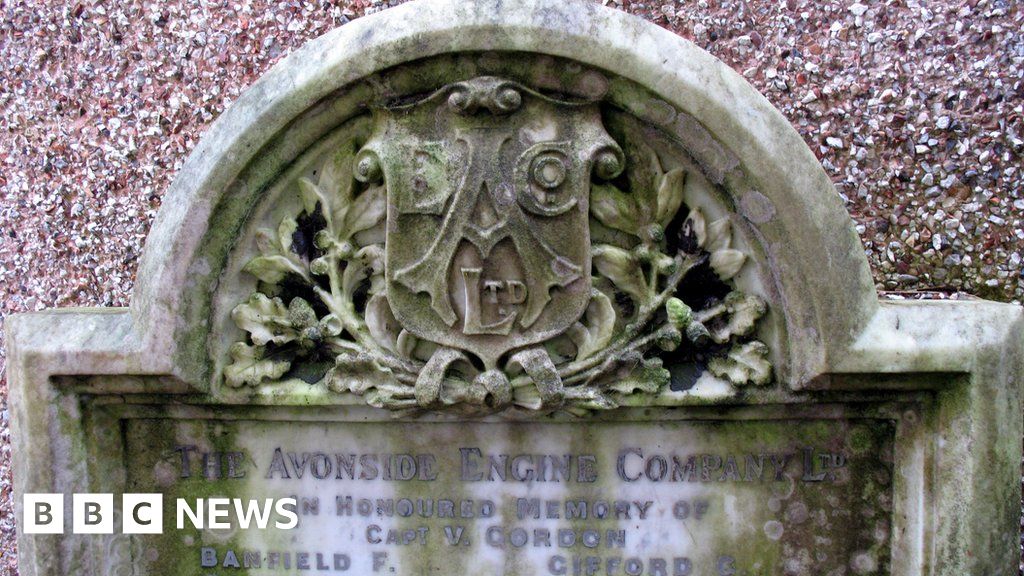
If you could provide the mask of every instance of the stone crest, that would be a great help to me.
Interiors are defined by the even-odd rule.
[[[387,300],[398,322],[416,336],[474,354],[492,369],[506,352],[544,341],[565,331],[583,314],[590,300],[590,241],[588,219],[591,173],[602,181],[620,174],[624,154],[604,130],[596,104],[555,101],[507,80],[482,77],[448,86],[420,102],[382,109],[371,141],[361,150],[356,178],[384,180],[390,200],[387,221],[386,264]]]
[[[766,308],[762,299],[736,290],[686,297],[682,292],[688,277],[711,277],[721,286],[741,270],[747,255],[732,247],[732,226],[727,217],[708,223],[700,210],[683,205],[687,174],[683,168],[665,169],[659,156],[634,132],[624,132],[621,144],[606,130],[600,100],[547,95],[511,79],[477,75],[425,94],[376,106],[366,141],[348,143],[324,162],[317,183],[305,177],[295,183],[303,198],[302,213],[284,217],[277,231],[266,230],[257,237],[261,253],[244,267],[261,281],[255,294],[235,308],[232,318],[250,337],[234,346],[225,374],[228,385],[244,386],[299,376],[337,392],[364,395],[370,404],[400,410],[453,410],[476,413],[509,409],[586,411],[648,401],[667,390],[671,379],[665,355],[699,353],[708,370],[734,385],[765,384],[772,378],[765,345],[749,337]]]

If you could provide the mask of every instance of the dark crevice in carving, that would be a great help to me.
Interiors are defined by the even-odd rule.
[[[724,299],[732,290],[725,282],[721,281],[712,269],[707,259],[692,271],[686,282],[680,286],[675,295],[694,310],[702,310],[710,307]]]
[[[684,204],[665,229],[665,235],[669,254],[679,251],[689,254],[696,254],[701,250],[696,237],[692,230],[686,224],[690,211]]]
[[[298,255],[304,258],[307,262],[311,262],[320,256],[322,256],[324,252],[316,247],[314,240],[316,233],[324,229],[326,225],[326,221],[322,215],[322,209],[318,206],[317,210],[312,214],[303,213],[296,219],[297,227],[295,231],[292,235],[292,245],[291,250]]]

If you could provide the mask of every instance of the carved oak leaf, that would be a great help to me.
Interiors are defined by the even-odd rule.
[[[597,290],[592,290],[591,300],[585,313],[583,321],[575,323],[569,330],[567,334],[577,348],[576,359],[581,360],[589,357],[608,346],[614,333],[616,314],[610,299],[604,294]]]
[[[248,332],[253,343],[260,346],[270,343],[280,345],[296,342],[301,350],[309,351],[326,338],[334,337],[341,333],[342,327],[340,320],[332,314],[319,319],[310,304],[301,298],[293,298],[286,308],[280,298],[270,298],[256,291],[248,301],[238,305],[232,311],[231,316],[237,326]]]
[[[264,380],[274,380],[279,378],[289,370],[291,363],[286,360],[265,357],[266,350],[264,346],[250,346],[242,342],[236,342],[229,349],[232,361],[224,370],[226,385],[236,388],[246,385],[257,385]]]
[[[402,385],[395,380],[391,369],[382,366],[368,354],[361,353],[355,354],[344,353],[337,358],[335,367],[328,371],[325,381],[329,389],[338,393],[349,392],[364,397],[368,405],[394,410],[415,408],[417,406],[412,387]]]
[[[682,204],[686,173],[679,167],[663,174],[658,158],[653,152],[649,152],[648,157],[650,163],[646,170],[641,170],[642,174],[633,174],[632,180],[637,184],[628,194],[612,184],[593,184],[591,188],[591,215],[607,227],[641,237],[642,233],[650,224],[657,223],[663,228],[669,224]],[[645,186],[656,188],[656,193],[652,194],[645,192]],[[650,186],[646,180],[651,180],[654,186]]]
[[[359,232],[376,226],[384,217],[386,212],[386,194],[384,186],[375,186],[366,190],[355,199],[345,217],[342,235],[347,240]]]
[[[712,338],[719,343],[724,343],[734,336],[746,336],[753,332],[756,322],[766,313],[766,304],[762,299],[754,295],[748,295],[738,291],[734,291],[727,295],[724,302],[728,316],[727,321],[712,331]]]
[[[267,284],[278,284],[291,273],[307,281],[311,280],[305,261],[291,250],[292,238],[297,226],[295,218],[285,218],[280,224],[276,233],[267,229],[259,230],[256,234],[256,245],[261,254],[245,264],[243,270],[251,274]]]
[[[738,273],[745,261],[746,255],[738,250],[732,249],[725,249],[711,253],[709,264],[721,280],[727,280],[733,277]]]
[[[300,178],[298,182],[305,213],[313,215],[318,204],[322,215],[327,223],[327,228],[334,237],[338,237],[335,226],[343,222],[352,202],[353,186],[351,167],[354,157],[354,150],[344,149],[339,156],[326,160],[321,167],[318,182],[314,183],[306,178]]]
[[[292,218],[284,218],[279,225],[278,230],[278,240],[281,251],[287,253],[292,253],[291,248],[294,234],[298,227],[296,219]]]
[[[634,197],[620,190],[612,184],[593,184],[591,188],[590,210],[592,216],[607,227],[634,235],[639,236],[642,224],[640,211]]]
[[[295,274],[309,283],[310,279],[309,274],[305,267],[298,264],[291,258],[279,255],[259,256],[251,260],[243,267],[244,271],[249,273],[268,284],[278,284],[290,274]]]
[[[656,220],[663,228],[667,227],[681,206],[683,198],[683,192],[686,179],[686,174],[682,169],[676,168],[662,175],[658,187]]]
[[[695,208],[690,213],[687,220],[687,226],[693,233],[697,241],[697,244],[710,254],[709,261],[710,265],[721,280],[729,280],[739,272],[746,260],[746,255],[741,251],[731,248],[732,233],[731,228],[731,223],[727,217],[720,219],[708,224],[703,214],[699,208]]]
[[[671,376],[669,371],[663,367],[663,363],[660,358],[645,359],[634,367],[626,377],[616,379],[606,388],[624,395],[643,394],[654,394],[670,384]]]
[[[299,178],[298,183],[299,189],[304,211],[308,214],[314,214],[318,205],[322,206],[326,206],[328,201],[326,196],[318,185],[306,178]]]
[[[632,252],[610,245],[594,245],[593,250],[593,264],[601,275],[609,279],[618,289],[632,297],[637,302],[643,301],[647,296],[647,289],[640,263]]]
[[[257,292],[251,295],[248,301],[240,304],[232,310],[231,315],[234,322],[239,328],[248,332],[254,344],[261,346],[271,342],[278,344],[283,344],[295,339],[296,335],[289,317],[288,309],[279,297],[270,298],[261,293]]]
[[[327,373],[326,382],[329,389],[335,392],[351,392],[360,396],[375,388],[395,383],[392,371],[388,368],[381,366],[371,355],[363,353],[342,353],[335,359],[335,366]]]
[[[706,220],[702,212],[699,208],[693,208],[690,212],[684,225],[684,229],[689,230],[693,235],[696,241],[698,247],[702,248],[706,246],[707,242],[707,227]]]
[[[625,175],[628,182],[630,194],[634,197],[638,211],[638,220],[642,222],[642,227],[655,223],[658,206],[658,193],[664,172],[659,157],[653,148],[646,144],[646,136],[641,133],[634,133],[630,135],[635,138],[634,144],[623,149],[626,156],[626,166]]]
[[[707,227],[707,232],[705,249],[711,253],[731,248],[731,223],[728,218],[722,218],[711,223]]]
[[[756,341],[734,345],[726,357],[716,357],[711,359],[708,364],[709,370],[715,375],[726,379],[739,386],[749,384],[761,386],[769,383],[771,379],[771,365],[767,359],[768,349],[764,343]]]

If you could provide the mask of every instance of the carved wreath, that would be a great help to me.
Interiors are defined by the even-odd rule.
[[[656,153],[640,141],[627,149],[629,169],[623,179],[629,192],[610,182],[591,184],[590,226],[606,231],[592,246],[593,286],[590,302],[581,318],[565,332],[543,344],[557,372],[532,367],[530,354],[513,354],[499,370],[484,370],[454,355],[438,363],[438,345],[418,338],[397,324],[388,306],[384,278],[384,226],[387,194],[383,185],[368,184],[353,145],[323,163],[316,182],[302,177],[296,184],[302,199],[301,212],[284,217],[276,230],[259,230],[256,241],[259,252],[243,269],[258,279],[257,291],[232,311],[232,318],[247,338],[232,345],[224,374],[228,387],[252,386],[297,378],[337,393],[358,395],[372,406],[407,412],[438,408],[475,414],[512,408],[531,411],[563,410],[579,415],[625,405],[644,405],[668,388],[672,377],[664,361],[685,357],[738,386],[767,384],[772,379],[766,344],[749,338],[767,306],[760,298],[732,289],[724,295],[707,295],[684,301],[687,278],[712,274],[723,287],[742,269],[747,255],[732,247],[732,228],[728,217],[708,223],[699,209],[682,211],[686,173],[681,169],[664,170]]]

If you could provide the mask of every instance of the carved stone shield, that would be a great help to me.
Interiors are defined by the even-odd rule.
[[[421,100],[376,110],[374,134],[360,153],[365,165],[379,166],[388,193],[385,281],[388,300],[397,322],[415,336],[477,355],[487,367],[494,367],[506,352],[552,338],[569,328],[585,311],[591,296],[591,261],[588,217],[591,171],[608,178],[622,170],[622,152],[604,129],[596,103],[560,101],[513,82],[491,77],[481,77],[445,87]]]

